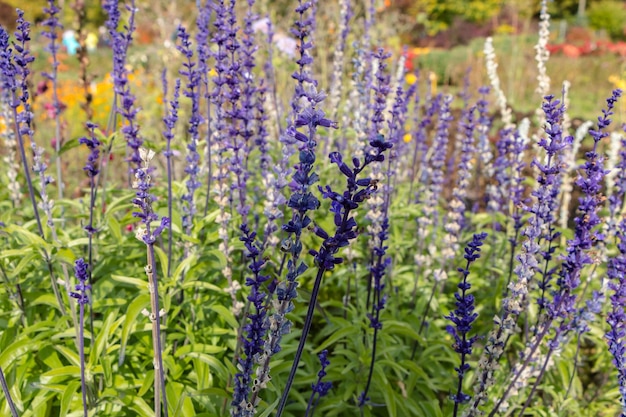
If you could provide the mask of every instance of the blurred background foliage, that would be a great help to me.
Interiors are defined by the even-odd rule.
[[[423,42],[428,42],[428,38],[450,29],[457,21],[490,26],[513,20],[515,24],[538,17],[539,2],[532,0],[377,0],[376,11],[398,16],[403,24],[399,27],[404,30],[403,36]],[[587,25],[594,29],[605,31],[613,37],[625,39],[626,15],[626,2],[617,0],[555,0],[548,3],[552,19],[566,21],[570,24]],[[46,0],[0,0],[0,23],[9,28],[14,24],[14,7],[20,7],[25,11],[28,18],[36,21],[41,19]],[[174,8],[184,13],[177,16],[194,16],[191,12],[195,6],[195,0],[174,1],[164,0],[137,0],[138,6],[146,11],[168,9]],[[84,2],[89,25],[96,28],[104,22],[105,17],[100,6],[101,0],[62,0],[58,2],[63,6],[72,6],[78,2]],[[280,15],[289,11],[289,0],[264,0],[269,6]],[[357,17],[362,16],[365,12],[364,1],[355,5]],[[65,15],[66,26],[71,25],[71,16]]]

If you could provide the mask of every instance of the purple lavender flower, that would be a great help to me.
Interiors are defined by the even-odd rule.
[[[244,18],[243,38],[241,51],[242,59],[241,65],[244,72],[240,75],[243,79],[241,107],[241,128],[239,133],[244,142],[242,151],[245,152],[244,168],[247,176],[248,157],[251,146],[251,140],[254,135],[254,111],[260,107],[256,103],[258,100],[258,90],[254,82],[255,54],[258,48],[255,43],[254,31],[252,26],[254,21],[258,18],[252,11],[254,4],[254,0],[247,0],[248,5],[248,9]]]
[[[28,86],[28,77],[30,73],[29,64],[35,59],[30,53],[28,46],[30,39],[30,25],[24,18],[24,12],[17,8],[17,30],[15,34],[16,42],[13,43],[15,54],[9,44],[9,35],[1,25],[0,28],[0,81],[2,90],[10,92],[9,99],[16,136],[35,218],[39,234],[43,238],[45,238],[25,150],[25,139],[29,139],[36,152],[35,156],[41,156],[33,138],[33,115],[30,103],[30,96]],[[50,257],[44,248],[43,253],[48,267],[53,291],[62,315],[66,314],[65,304],[59,291]],[[49,177],[44,176],[41,169],[40,179],[43,185],[47,185]],[[51,208],[45,200],[46,208]],[[21,112],[17,110],[20,105],[22,106]],[[35,160],[35,164],[39,165],[42,163]],[[52,219],[49,215],[49,225]]]
[[[328,351],[324,348],[318,355],[320,362],[321,368],[317,375],[319,376],[315,384],[311,384],[312,392],[308,402],[305,417],[313,416],[316,407],[322,397],[326,396],[332,387],[332,382],[324,382],[323,379],[327,374],[326,369],[330,364],[328,357]]]
[[[626,137],[622,136],[620,141],[619,154],[619,161],[615,167],[618,171],[615,177],[615,183],[614,192],[609,197],[609,210],[610,214],[609,217],[608,232],[611,233],[616,226],[616,219],[620,209],[626,193]],[[622,130],[626,133],[626,124],[622,125]]]
[[[600,140],[608,135],[604,130],[611,122],[610,118],[615,103],[621,94],[621,90],[616,89],[607,101],[607,109],[602,111],[604,116],[598,118],[598,129],[590,132],[595,142],[592,150],[586,153],[587,161],[583,166],[585,175],[579,175],[576,183],[583,191],[583,196],[579,200],[579,213],[575,221],[574,238],[569,240],[557,283],[559,288],[553,292],[553,301],[545,307],[547,317],[532,343],[524,362],[492,412],[494,414],[502,403],[519,377],[521,370],[527,366],[541,342],[551,328],[554,322],[559,319],[554,336],[548,344],[550,349],[540,373],[522,411],[530,404],[530,400],[540,381],[550,356],[559,345],[570,330],[584,331],[586,326],[575,317],[581,313],[576,304],[577,296],[572,292],[580,285],[580,275],[583,268],[593,262],[589,252],[597,241],[602,242],[605,237],[594,229],[600,222],[597,212],[601,205],[603,198],[600,193],[603,179],[606,173],[603,166],[603,158],[597,154],[597,145]],[[593,313],[602,295],[596,292],[588,306],[589,313]]]
[[[75,287],[76,292],[70,292],[71,296],[76,299],[79,305],[84,305],[89,303],[89,298],[87,294],[91,287],[91,286],[87,284],[88,278],[88,264],[80,257],[75,263],[75,275],[79,282]]]
[[[437,214],[434,210],[438,205],[439,198],[443,189],[444,175],[443,171],[447,150],[450,123],[453,119],[450,111],[450,107],[453,97],[450,95],[444,97],[439,110],[439,116],[436,133],[433,143],[434,150],[429,161],[429,180],[428,197],[425,205],[430,208],[425,215],[433,215],[435,224],[437,224]]]
[[[136,116],[139,110],[135,105],[136,98],[131,91],[128,79],[128,72],[125,66],[128,49],[132,41],[132,35],[135,29],[135,15],[136,9],[135,0],[131,0],[131,4],[126,7],[131,11],[125,32],[118,32],[117,28],[119,24],[120,14],[117,0],[106,0],[102,7],[108,14],[106,25],[109,31],[113,53],[113,70],[112,74],[115,94],[120,100],[119,105],[115,104],[115,110],[127,121],[121,130],[127,142],[127,147],[131,153],[128,160],[129,166],[134,164],[136,168],[140,168],[142,163],[139,151],[144,141],[139,134],[139,128],[136,121]]]
[[[460,123],[460,132],[461,138],[459,143],[460,145],[458,152],[460,158],[457,171],[457,183],[452,192],[452,198],[449,205],[448,212],[445,216],[444,228],[447,233],[444,238],[444,249],[441,254],[449,259],[453,258],[459,247],[458,242],[461,231],[464,225],[464,218],[466,210],[466,201],[467,189],[470,183],[472,162],[471,161],[475,154],[474,139],[475,121],[474,114],[477,107],[473,106],[464,111]]]
[[[231,411],[231,415],[235,417],[253,415],[248,404],[252,404],[249,400],[250,386],[253,379],[253,369],[255,362],[263,352],[264,348],[263,339],[267,331],[265,302],[266,295],[262,290],[262,286],[270,277],[261,273],[265,263],[260,250],[256,241],[256,233],[251,231],[247,224],[242,224],[240,228],[242,235],[239,239],[244,243],[246,250],[246,256],[250,261],[249,268],[253,275],[245,279],[247,284],[251,289],[248,299],[254,308],[254,313],[248,313],[249,322],[243,327],[247,335],[244,341],[244,352],[245,358],[239,358],[239,371],[235,376],[235,385]]]
[[[613,356],[613,363],[617,370],[618,384],[621,397],[622,415],[626,414],[626,347],[625,343],[626,331],[626,314],[623,309],[626,304],[626,221],[622,220],[617,227],[616,234],[618,241],[617,245],[619,253],[609,259],[607,269],[607,274],[610,280],[609,287],[614,293],[610,296],[611,306],[611,311],[608,312],[606,320],[610,327],[606,334],[606,339],[609,347],[609,351]]]
[[[487,236],[487,232],[479,234],[474,234],[472,241],[466,246],[464,258],[467,260],[465,268],[457,268],[462,275],[462,281],[457,285],[461,293],[455,293],[456,303],[455,301],[456,309],[452,312],[446,318],[454,323],[454,326],[450,325],[446,326],[446,331],[454,337],[455,341],[453,346],[455,351],[461,355],[461,362],[460,366],[455,368],[458,375],[458,382],[457,393],[451,396],[454,402],[454,416],[457,416],[459,404],[463,404],[469,401],[471,397],[467,394],[462,392],[462,385],[465,374],[471,368],[466,361],[467,356],[471,355],[473,344],[479,337],[475,336],[468,338],[468,335],[471,330],[472,324],[478,316],[474,311],[474,296],[466,293],[471,287],[467,280],[470,273],[470,265],[480,257],[480,246],[482,246]]]
[[[61,129],[60,114],[63,106],[59,99],[58,91],[57,74],[59,64],[57,54],[59,49],[58,38],[58,31],[62,31],[63,27],[57,16],[61,10],[56,4],[56,0],[48,0],[48,7],[44,8],[44,11],[49,17],[41,23],[47,29],[42,31],[42,35],[50,40],[45,49],[52,57],[52,73],[44,72],[43,76],[50,80],[53,85],[53,105],[54,109],[56,148],[57,159],[56,163],[57,167],[57,173],[58,195],[59,199],[63,199],[63,188],[61,159],[59,154],[62,141],[61,138]]]
[[[414,149],[412,162],[410,179],[409,202],[413,201],[417,202],[420,201],[420,194],[414,195],[413,190],[415,180],[418,176],[418,170],[422,171],[421,180],[427,180],[427,173],[425,169],[427,162],[428,145],[426,140],[427,138],[427,130],[436,114],[440,106],[442,95],[438,94],[428,102],[424,103],[424,109],[423,114],[417,126],[412,133],[412,140],[414,143]],[[416,94],[415,109],[414,111],[415,115],[415,122],[419,113],[417,110],[419,102],[419,94]]]
[[[92,247],[93,236],[97,231],[93,224],[93,217],[96,194],[96,185],[95,178],[98,174],[100,148],[101,144],[96,136],[95,131],[98,127],[96,124],[89,122],[85,125],[89,131],[89,137],[83,137],[79,139],[79,143],[87,146],[90,150],[86,165],[83,169],[89,178],[90,182],[89,224],[83,228],[88,233],[88,262],[89,282],[92,283],[91,271],[93,270],[92,259],[93,252]]]
[[[345,163],[338,152],[332,152],[329,157],[332,163],[336,164],[339,170],[347,179],[347,186],[345,191],[341,194],[332,190],[330,186],[318,187],[324,198],[331,200],[331,211],[334,216],[335,234],[331,235],[318,226],[314,226],[313,230],[316,235],[324,240],[319,250],[310,250],[309,253],[314,256],[316,265],[318,269],[301,337],[286,385],[277,409],[277,417],[281,416],[285,406],[306,341],[311,325],[316,302],[324,272],[333,270],[336,265],[343,262],[343,258],[336,256],[340,249],[349,245],[350,241],[358,237],[356,219],[350,215],[358,208],[361,203],[370,197],[376,190],[376,181],[369,178],[358,178],[363,170],[372,163],[385,161],[384,152],[393,147],[380,136],[370,142],[373,152],[368,152],[362,162],[357,158],[352,159],[352,169]]]
[[[614,106],[621,94],[622,90],[616,89],[607,101],[607,109],[602,110],[603,116],[598,118],[597,129],[589,131],[594,141],[593,150],[586,152],[586,162],[582,165],[585,175],[579,175],[576,184],[581,188],[583,195],[579,200],[578,215],[575,220],[575,227],[574,238],[568,241],[567,250],[557,283],[560,289],[555,292],[553,301],[547,308],[548,317],[551,321],[558,317],[564,320],[571,316],[575,309],[576,296],[571,293],[580,285],[580,274],[584,266],[594,262],[588,251],[597,243],[604,240],[604,235],[595,230],[596,226],[600,224],[599,210],[602,206],[604,201],[601,193],[603,181],[606,172],[603,165],[603,157],[597,153],[598,142],[609,135],[605,130],[610,125]],[[567,331],[570,327],[563,321],[561,327],[561,331]],[[556,337],[554,342],[559,343]]]
[[[493,176],[496,184],[492,183],[487,186],[487,210],[493,213],[502,212],[507,205],[511,183],[511,157],[514,144],[514,128],[506,128],[501,130],[500,129],[498,142],[496,144],[496,157],[492,164],[489,164],[489,169],[493,171]]]
[[[483,86],[479,88],[480,98],[477,103],[477,107],[479,115],[476,126],[477,136],[477,154],[478,158],[477,169],[478,173],[486,178],[490,178],[494,176],[493,156],[489,139],[489,132],[492,125],[492,121],[489,115],[489,102],[487,98],[490,91],[489,87]],[[478,189],[477,192],[482,193],[482,190]],[[477,186],[480,187],[480,183],[477,182]],[[488,207],[491,201],[487,201]]]
[[[297,83],[291,103],[293,119],[295,121],[295,116],[301,112],[300,102],[300,98],[306,96],[305,83],[311,84],[317,87],[317,81],[313,79],[310,69],[313,62],[313,58],[308,51],[313,47],[312,42],[306,40],[313,32],[312,28],[315,24],[315,13],[311,12],[308,18],[304,17],[308,10],[312,8],[312,2],[308,1],[298,0],[298,5],[295,10],[299,15],[299,19],[295,21],[294,26],[291,30],[291,34],[295,36],[298,40],[298,50],[300,54],[300,58],[295,62],[298,64],[298,70],[293,73],[292,77]]]
[[[187,60],[183,64],[183,68],[178,72],[183,76],[187,78],[186,88],[183,94],[191,100],[191,112],[188,124],[189,142],[187,145],[187,151],[185,173],[189,175],[186,183],[187,191],[181,198],[186,204],[183,208],[183,212],[182,225],[187,235],[191,235],[191,229],[193,225],[193,219],[197,211],[194,196],[195,192],[201,185],[198,179],[200,169],[199,165],[200,157],[198,153],[199,131],[199,127],[203,120],[200,114],[200,92],[201,74],[193,60],[193,51],[191,47],[190,36],[182,25],[178,27],[178,37],[181,43],[177,48]]]
[[[210,36],[209,31],[211,18],[213,11],[213,3],[207,0],[204,6],[197,3],[198,12],[196,40],[197,60],[197,70],[200,75],[203,89],[202,96],[207,102],[204,120],[207,125],[205,145],[205,157],[203,169],[207,176],[207,190],[205,203],[204,216],[208,211],[208,203],[211,191],[212,171],[212,138],[211,113],[211,96],[209,82],[209,60],[212,56],[209,40]]]
[[[99,174],[98,163],[101,143],[97,138],[94,131],[98,126],[88,121],[87,127],[90,132],[90,138],[85,137],[79,138],[79,143],[85,145],[89,148],[90,152],[85,166],[83,169],[86,173],[88,177],[92,178]]]
[[[567,241],[567,247],[557,282],[558,289],[553,292],[553,301],[545,307],[547,318],[523,365],[528,363],[541,340],[545,337],[555,321],[559,320],[554,336],[548,343],[549,350],[540,372],[520,414],[528,407],[545,371],[550,356],[557,349],[570,331],[575,330],[580,334],[589,330],[587,324],[601,309],[603,294],[595,291],[585,308],[577,308],[577,297],[573,292],[580,284],[581,273],[584,267],[593,263],[590,251],[598,242],[603,242],[605,236],[595,228],[601,223],[598,213],[604,202],[604,197],[601,193],[605,175],[603,159],[597,152],[598,144],[601,140],[609,135],[605,130],[610,124],[614,106],[623,91],[619,89],[615,89],[607,100],[607,108],[602,110],[603,115],[598,118],[597,129],[589,131],[595,143],[591,151],[586,152],[586,161],[583,165],[584,174],[579,174],[576,184],[582,189],[583,196],[579,198],[578,214],[575,220],[574,238]]]
[[[545,152],[545,157],[534,159],[532,164],[538,167],[539,174],[537,180],[538,186],[531,194],[534,200],[527,210],[530,214],[526,227],[521,234],[526,237],[521,246],[521,252],[517,257],[518,262],[514,269],[517,279],[509,285],[509,296],[503,300],[503,314],[495,321],[496,325],[488,337],[489,342],[481,360],[479,383],[476,385],[474,399],[467,413],[468,417],[476,416],[479,412],[477,408],[487,400],[487,390],[494,382],[493,374],[504,351],[505,342],[516,326],[517,318],[525,308],[528,296],[530,283],[540,269],[540,263],[543,258],[540,244],[543,233],[554,221],[554,213],[558,205],[556,201],[559,185],[558,179],[563,168],[558,162],[559,156],[571,142],[572,137],[564,137],[560,125],[565,109],[562,103],[550,95],[545,97],[542,107],[548,121],[545,129],[547,136],[540,139],[538,144]],[[519,372],[514,378],[517,382]]]
[[[375,79],[376,77],[376,84],[372,86],[372,90],[375,94],[372,106],[372,112],[370,132],[369,138],[375,137],[382,132],[383,126],[385,121],[385,117],[384,113],[387,106],[387,100],[390,90],[390,76],[386,70],[387,66],[386,61],[391,55],[390,53],[386,53],[381,47],[372,56],[377,60],[378,64]]]
[[[211,97],[215,110],[214,126],[211,130],[215,136],[212,142],[216,162],[214,179],[215,185],[215,198],[220,212],[218,218],[219,227],[220,249],[227,259],[229,259],[232,249],[229,243],[229,235],[228,228],[232,214],[228,212],[231,191],[229,186],[230,168],[228,164],[227,152],[231,148],[230,137],[230,128],[228,124],[227,81],[229,76],[230,67],[228,51],[229,29],[227,22],[228,12],[224,0],[220,0],[214,5],[215,17],[214,25],[215,29],[212,42],[217,45],[217,50],[214,54],[217,77],[213,77],[214,86]],[[232,270],[228,264],[223,272],[229,285],[227,290],[231,296],[234,311],[236,316],[244,305],[237,300],[236,294],[238,287],[232,278]]]
[[[174,137],[174,131],[178,118],[179,100],[181,83],[180,79],[176,79],[174,92],[172,100],[169,103],[169,111],[163,120],[165,127],[163,134],[166,140],[166,148],[164,155],[167,161],[168,193],[168,219],[172,218],[173,203],[172,188],[172,159],[173,153],[171,149],[171,142]],[[168,228],[168,266],[167,275],[170,276],[172,260],[172,225],[170,221]],[[164,84],[164,94],[167,87],[167,81]]]

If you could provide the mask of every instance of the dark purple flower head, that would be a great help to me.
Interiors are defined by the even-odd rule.
[[[76,292],[70,292],[70,296],[76,299],[78,303],[84,305],[89,303],[87,292],[91,290],[91,286],[87,284],[89,276],[88,265],[83,258],[79,258],[75,263],[75,275],[79,282],[75,287]]]
[[[450,325],[446,326],[446,331],[454,337],[455,341],[453,347],[455,351],[461,355],[461,362],[460,366],[455,368],[459,378],[459,388],[457,392],[452,398],[456,404],[461,404],[466,402],[470,399],[469,395],[462,392],[461,387],[465,373],[471,368],[466,361],[466,357],[472,353],[473,344],[477,340],[477,336],[468,338],[468,334],[478,314],[474,312],[474,296],[466,292],[472,287],[467,280],[470,273],[470,265],[480,257],[480,248],[483,244],[487,236],[487,233],[474,234],[472,239],[465,249],[464,258],[467,260],[465,268],[457,268],[462,275],[462,280],[457,286],[461,292],[455,293],[456,303],[455,301],[456,309],[445,317],[453,322],[454,326]]]
[[[265,263],[260,250],[256,241],[256,233],[250,230],[247,224],[243,224],[240,228],[242,235],[239,239],[244,243],[246,256],[250,261],[248,268],[253,275],[246,278],[246,286],[250,287],[250,293],[247,298],[253,308],[248,315],[248,321],[244,327],[245,337],[243,344],[244,357],[240,358],[238,367],[239,371],[235,376],[235,387],[233,397],[231,415],[238,416],[249,415],[244,413],[249,404],[250,386],[254,377],[253,370],[256,359],[264,351],[264,338],[267,331],[265,302],[266,294],[262,288],[263,284],[271,278],[261,273]]]
[[[83,137],[79,139],[79,144],[84,144],[90,149],[90,153],[88,157],[86,165],[83,169],[89,177],[95,177],[99,172],[99,166],[98,162],[101,142],[97,138],[95,132],[97,125],[90,122],[86,124],[90,134],[89,138]]]

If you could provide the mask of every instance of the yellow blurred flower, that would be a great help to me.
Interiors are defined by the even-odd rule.
[[[406,133],[403,137],[404,142],[407,143],[411,142],[412,138],[412,135],[410,133]]]
[[[616,88],[618,88],[624,90],[626,89],[626,79],[620,78],[620,77],[616,75],[612,75],[608,77],[608,81]]]
[[[216,77],[218,75],[215,69],[213,68],[212,67],[209,71],[209,76],[214,77]]]
[[[417,77],[416,75],[412,73],[408,73],[405,77],[405,80],[408,85],[413,85],[417,81]]]
[[[422,47],[416,47],[411,49],[411,53],[416,56],[429,54],[428,53],[430,52],[430,48],[426,47],[420,48]]]

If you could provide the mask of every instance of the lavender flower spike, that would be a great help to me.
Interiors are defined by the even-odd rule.
[[[75,263],[75,275],[79,282],[75,287],[76,292],[70,292],[70,296],[76,299],[79,306],[79,338],[78,342],[79,348],[80,365],[81,373],[81,385],[84,417],[88,417],[88,409],[85,370],[84,334],[84,323],[85,305],[89,303],[89,298],[87,294],[91,289],[91,286],[87,284],[89,276],[88,270],[90,266],[80,257]]]
[[[177,45],[177,49],[182,53],[186,60],[183,64],[183,68],[178,72],[187,78],[186,88],[183,94],[191,100],[191,112],[188,124],[189,142],[187,145],[187,151],[185,173],[189,175],[186,182],[187,192],[183,195],[182,200],[186,203],[183,209],[182,227],[187,235],[190,235],[193,224],[193,219],[196,213],[196,203],[194,198],[195,192],[201,185],[198,178],[200,172],[198,148],[199,136],[199,126],[203,121],[200,112],[200,91],[201,75],[193,59],[193,51],[191,47],[190,36],[182,25],[178,27],[178,36],[181,45]],[[188,256],[189,247],[186,247],[185,256]]]
[[[44,11],[49,17],[41,23],[48,29],[41,32],[43,36],[49,39],[49,43],[45,49],[52,56],[52,72],[42,74],[52,82],[54,115],[55,121],[55,143],[57,176],[58,198],[62,200],[64,185],[62,179],[62,168],[60,155],[61,139],[61,126],[60,115],[62,106],[59,99],[57,74],[59,65],[57,53],[60,46],[58,42],[58,32],[64,28],[57,17],[61,10],[56,4],[56,0],[48,0],[48,7],[44,8]]]
[[[532,359],[542,340],[549,332],[555,321],[559,321],[552,339],[549,343],[549,351],[541,372],[526,402],[524,408],[530,404],[530,400],[542,376],[551,354],[558,348],[562,340],[570,330],[575,329],[580,322],[575,318],[580,313],[577,307],[577,296],[573,293],[580,285],[581,272],[585,266],[593,263],[593,259],[590,253],[596,242],[604,241],[604,237],[596,228],[600,223],[598,212],[603,203],[604,198],[601,193],[605,171],[603,165],[603,159],[597,152],[599,141],[610,135],[604,130],[610,125],[614,106],[621,94],[621,90],[615,89],[607,102],[607,109],[602,110],[603,116],[598,118],[597,129],[589,131],[594,140],[594,145],[592,150],[586,153],[587,162],[583,165],[584,175],[580,174],[576,182],[583,192],[583,196],[579,200],[578,214],[575,223],[574,238],[568,241],[567,251],[562,264],[557,283],[558,289],[553,292],[553,301],[546,305],[546,317],[536,335],[529,343],[524,355],[525,360],[516,370],[513,377],[499,402],[495,406],[491,413],[495,414],[502,403],[506,400],[511,389],[518,379],[520,374]],[[587,305],[592,314],[596,309],[593,302]],[[601,295],[597,293],[592,300],[597,301]],[[549,121],[551,115],[547,114]]]
[[[542,256],[540,241],[544,230],[550,227],[554,220],[554,213],[558,206],[556,199],[558,195],[558,178],[564,167],[557,163],[560,155],[571,142],[572,137],[563,137],[560,125],[565,108],[561,103],[552,96],[546,96],[543,106],[549,124],[546,128],[547,138],[540,139],[539,146],[545,150],[545,158],[533,160],[539,171],[537,182],[539,186],[532,193],[534,200],[527,209],[531,214],[522,235],[526,237],[521,247],[521,253],[517,256],[518,263],[514,271],[518,278],[509,285],[509,296],[503,300],[503,314],[494,318],[494,326],[487,339],[487,345],[480,360],[477,371],[479,375],[472,404],[464,413],[464,417],[472,417],[483,414],[477,408],[487,401],[487,390],[495,383],[494,374],[504,350],[505,341],[515,328],[517,319],[524,309],[523,305],[528,296],[529,284],[536,275]]]
[[[610,327],[606,334],[606,339],[609,347],[609,351],[613,356],[613,363],[617,370],[617,376],[620,394],[621,396],[622,416],[626,415],[626,315],[623,308],[626,304],[626,220],[621,220],[615,233],[619,243],[617,245],[619,253],[608,260],[607,274],[610,280],[609,287],[614,293],[610,296],[611,306],[611,310],[608,312],[606,320]]]
[[[168,194],[168,218],[172,218],[173,201],[172,190],[172,159],[173,153],[171,149],[171,142],[174,137],[174,131],[178,118],[179,102],[181,82],[177,77],[175,83],[174,94],[172,99],[169,103],[168,113],[163,120],[165,127],[163,134],[166,141],[166,148],[164,155],[167,160]],[[172,256],[172,225],[170,221],[168,228],[168,248],[167,252],[168,256],[167,276],[171,276]],[[165,87],[167,84],[165,81]]]
[[[455,304],[457,308],[452,312],[446,318],[454,323],[454,326],[450,325],[446,327],[447,332],[455,338],[454,350],[461,355],[461,365],[455,369],[458,375],[458,382],[457,393],[451,397],[454,401],[454,417],[457,417],[459,404],[464,404],[472,397],[462,392],[462,387],[464,376],[471,366],[466,362],[467,356],[471,355],[474,342],[477,340],[477,336],[468,338],[468,334],[471,329],[472,324],[478,316],[474,311],[474,296],[466,292],[472,287],[467,281],[470,271],[470,265],[480,257],[480,249],[488,233],[482,233],[478,234],[474,234],[472,240],[465,249],[465,253],[464,258],[467,260],[465,268],[457,268],[463,277],[462,282],[457,285],[460,290],[460,294],[455,292],[456,303]]]
[[[373,151],[367,153],[362,161],[357,158],[352,159],[353,168],[348,167],[338,152],[331,153],[329,157],[332,163],[336,164],[341,174],[347,177],[347,186],[345,191],[341,194],[334,191],[328,186],[319,188],[324,198],[331,200],[331,211],[334,215],[335,234],[331,236],[319,226],[314,226],[313,230],[316,235],[324,240],[318,252],[310,249],[309,253],[313,255],[318,269],[302,333],[288,379],[277,409],[276,417],[280,417],[284,410],[290,389],[293,382],[312,322],[313,315],[324,272],[333,270],[336,265],[343,262],[343,258],[335,256],[340,249],[349,245],[350,241],[357,237],[357,224],[352,212],[357,209],[361,203],[373,195],[377,187],[377,182],[369,178],[359,178],[365,168],[372,163],[384,162],[385,157],[383,153],[393,146],[380,136],[370,142]]]
[[[17,141],[20,154],[39,235],[44,239],[44,232],[40,216],[25,150],[25,142],[28,138],[34,146],[33,116],[28,85],[28,78],[30,72],[29,65],[35,60],[27,46],[30,39],[30,25],[24,18],[24,12],[17,8],[17,30],[14,35],[16,40],[13,44],[17,53],[14,53],[9,44],[9,35],[1,25],[0,28],[0,85],[3,91],[8,91],[12,110],[12,120],[14,124]],[[62,315],[66,314],[65,306],[57,284],[50,257],[44,248],[43,253],[48,267],[53,291]],[[69,278],[66,273],[66,285]],[[17,112],[21,104],[22,110]]]
[[[247,224],[242,224],[240,228],[242,235],[239,239],[244,243],[246,250],[246,257],[251,260],[248,267],[253,276],[246,278],[246,285],[251,288],[248,298],[255,311],[247,316],[250,321],[245,325],[244,330],[247,334],[244,343],[244,350],[245,358],[240,358],[238,365],[239,372],[235,375],[235,384],[231,412],[231,417],[254,417],[253,411],[257,404],[253,404],[249,400],[251,384],[253,380],[253,371],[254,365],[259,355],[263,354],[264,346],[263,340],[267,331],[265,302],[266,295],[262,290],[262,285],[271,277],[260,273],[266,263],[256,241],[256,233],[251,231]]]
[[[321,398],[327,395],[332,387],[332,382],[324,382],[323,379],[327,374],[326,369],[330,364],[328,357],[328,351],[325,349],[318,354],[321,366],[316,383],[312,384],[312,392],[308,402],[305,417],[312,417],[315,409]],[[315,397],[317,393],[317,399]]]

